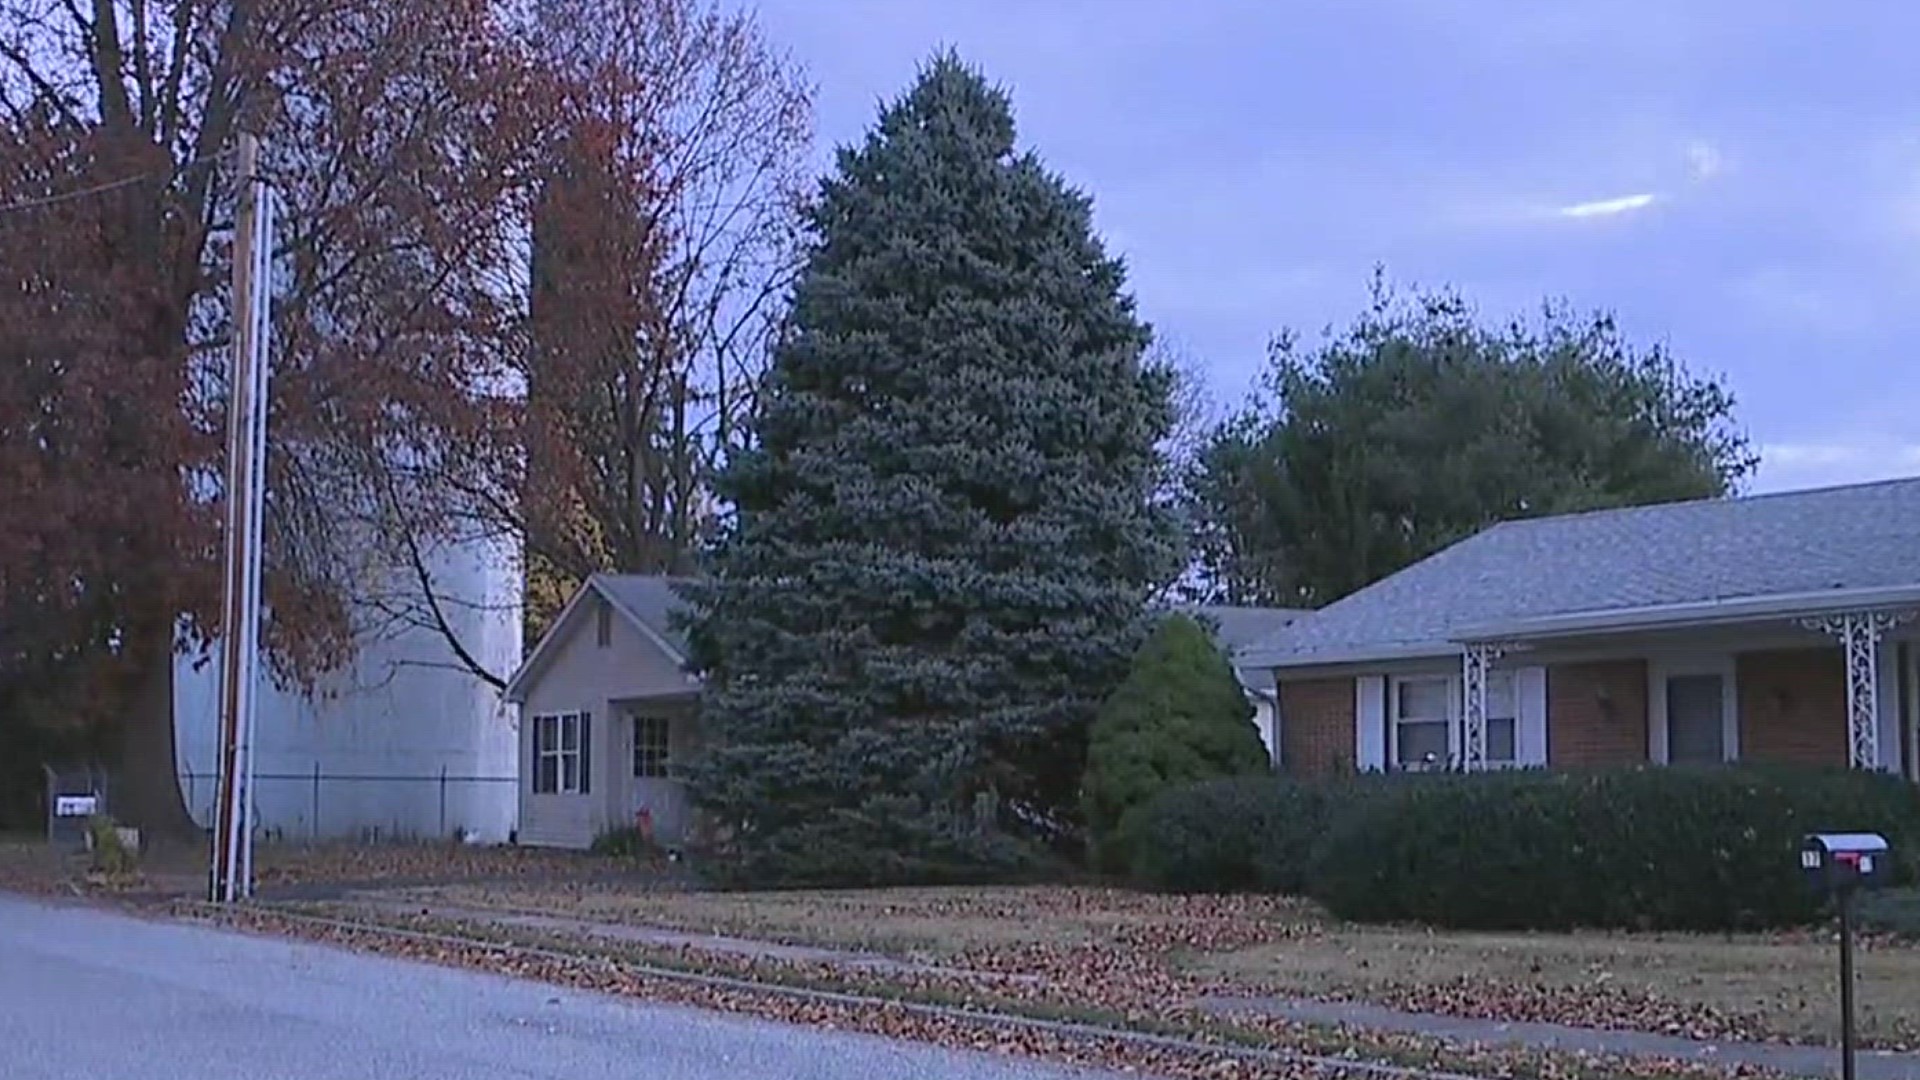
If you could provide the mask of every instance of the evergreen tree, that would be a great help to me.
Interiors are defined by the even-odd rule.
[[[1448,290],[1397,295],[1377,271],[1370,305],[1349,328],[1308,349],[1289,333],[1275,339],[1265,382],[1270,394],[1220,426],[1196,458],[1187,485],[1201,565],[1220,601],[1321,607],[1503,520],[1721,496],[1750,474],[1758,461],[1733,416],[1734,397],[1719,380],[1693,375],[1661,346],[1636,346],[1604,311],[1580,315],[1561,304],[1547,304],[1538,322],[1488,326],[1461,296]]]
[[[1119,870],[1125,862],[1123,822],[1128,812],[1147,803],[1166,788],[1199,781],[1270,771],[1270,759],[1252,720],[1253,709],[1228,660],[1204,628],[1187,615],[1173,614],[1164,619],[1136,658],[1131,671],[1100,709],[1093,727],[1082,796],[1085,818],[1101,865]]]
[[[1149,334],[1124,291],[1124,270],[1093,234],[1090,201],[1017,148],[1009,97],[951,54],[935,58],[858,147],[843,149],[810,214],[815,235],[772,366],[751,416],[755,447],[730,461],[716,485],[735,511],[709,554],[706,579],[688,588],[696,664],[705,673],[709,752],[693,771],[694,791],[756,876],[791,881],[953,879],[1002,868],[1022,837],[1056,834],[1073,806],[1090,718],[1144,634],[1144,602],[1179,570],[1178,538],[1154,497],[1161,470],[1154,448],[1171,421],[1166,373],[1141,364]]]

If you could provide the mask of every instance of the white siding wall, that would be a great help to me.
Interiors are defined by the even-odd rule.
[[[512,717],[489,684],[461,670],[449,646],[432,630],[412,629],[366,640],[349,666],[324,678],[312,697],[281,690],[264,677],[255,724],[254,804],[260,828],[291,839],[342,837],[437,837],[468,829],[485,841],[504,841],[515,827],[517,810],[515,735]],[[464,645],[495,673],[510,674],[520,661],[520,577],[506,548],[475,546],[437,554],[434,578],[450,595],[473,600],[447,608]],[[219,651],[218,644],[206,655],[182,657],[177,667],[175,697],[177,760],[191,812],[203,826],[211,820],[217,764]]]
[[[630,821],[632,798],[630,719],[615,703],[628,698],[691,691],[698,686],[655,642],[618,615],[610,619],[611,637],[607,647],[597,646],[594,606],[601,602],[597,596],[588,596],[552,644],[553,654],[529,687],[525,704],[520,708],[521,842],[534,845],[585,848],[604,829]],[[582,795],[536,794],[532,791],[532,717],[540,714],[582,711],[592,712],[592,779],[589,793]]]
[[[1279,766],[1279,736],[1277,724],[1277,707],[1275,702],[1263,697],[1250,695],[1249,699],[1254,711],[1252,719],[1265,746],[1270,764]]]

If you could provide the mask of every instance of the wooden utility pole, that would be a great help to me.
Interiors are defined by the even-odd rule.
[[[259,655],[268,365],[267,348],[272,240],[272,194],[258,170],[259,146],[254,135],[238,135],[239,211],[234,251],[231,308],[233,346],[229,365],[228,438],[226,478],[225,593],[222,624],[222,674],[220,686],[220,778],[213,844],[210,899],[221,904],[242,901],[252,894],[251,822],[252,732]]]

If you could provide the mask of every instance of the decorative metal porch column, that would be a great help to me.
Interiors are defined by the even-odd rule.
[[[1833,637],[1842,643],[1845,653],[1847,698],[1849,763],[1852,768],[1874,769],[1879,767],[1878,646],[1887,631],[1913,617],[1913,611],[1895,612],[1848,612],[1836,615],[1802,619],[1800,625]]]
[[[1486,769],[1487,681],[1490,668],[1504,653],[1503,647],[1493,643],[1469,643],[1463,649],[1463,712],[1462,765],[1467,772],[1480,771]]]

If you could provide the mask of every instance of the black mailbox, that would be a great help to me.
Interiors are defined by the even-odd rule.
[[[1802,848],[1801,865],[1810,886],[1822,893],[1846,893],[1858,888],[1875,888],[1886,881],[1891,871],[1888,844],[1884,837],[1873,833],[1816,833],[1807,835]]]

